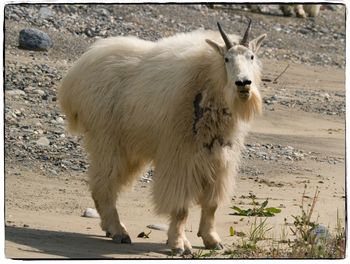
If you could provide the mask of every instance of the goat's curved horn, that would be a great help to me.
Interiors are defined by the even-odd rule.
[[[241,42],[239,43],[242,45],[248,47],[249,43],[249,35],[251,28],[251,23],[252,21],[249,17],[248,20],[249,18],[249,23],[244,35],[244,36]]]
[[[233,46],[232,42],[229,38],[228,36],[222,28],[219,22],[217,22],[218,28],[223,39],[228,50]]]

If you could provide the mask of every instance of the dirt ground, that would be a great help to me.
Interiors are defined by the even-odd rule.
[[[336,102],[345,104],[345,72],[343,68],[309,65],[263,58],[263,80],[261,92],[265,100],[263,115],[255,120],[252,125],[251,132],[246,140],[247,148],[237,179],[236,188],[230,203],[222,205],[217,212],[217,228],[225,248],[232,247],[233,243],[242,240],[237,236],[230,236],[229,230],[231,226],[237,231],[248,233],[254,219],[234,215],[231,206],[236,205],[243,208],[251,207],[249,193],[255,194],[259,203],[269,198],[269,206],[281,208],[281,213],[267,219],[268,226],[272,227],[267,236],[278,240],[293,223],[293,215],[300,215],[300,207],[305,185],[307,197],[312,197],[318,187],[320,193],[313,218],[332,231],[336,227],[338,214],[341,223],[345,226],[345,174],[345,114],[327,114],[318,107]],[[146,226],[153,224],[167,224],[167,219],[156,216],[153,212],[150,196],[152,182],[138,181],[129,192],[124,193],[117,203],[120,215],[128,230],[133,243],[129,245],[117,245],[105,237],[99,226],[99,219],[82,217],[83,210],[94,206],[88,190],[86,171],[69,170],[59,171],[55,174],[40,169],[36,166],[31,167],[14,159],[7,159],[5,166],[5,257],[13,259],[50,259],[63,258],[86,259],[119,258],[168,258],[172,256],[166,244],[167,237],[165,231],[150,229]],[[199,222],[199,208],[195,207],[191,211],[186,227],[186,234],[196,252],[203,249],[202,240],[196,236]],[[51,63],[68,70],[72,62],[68,62],[53,52]],[[15,55],[7,52],[6,62],[29,60],[26,52],[20,51]],[[12,101],[9,96],[6,104],[22,106],[20,101]],[[289,63],[289,69],[275,82],[273,81]],[[140,232],[150,233],[149,238],[137,238]],[[269,102],[268,98],[277,98],[275,102]],[[287,236],[294,239],[290,231]],[[284,151],[276,153],[280,148]],[[288,148],[293,154],[288,154]]]

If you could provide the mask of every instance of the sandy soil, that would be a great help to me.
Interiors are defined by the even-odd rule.
[[[345,93],[345,73],[343,69],[304,65],[264,59],[264,81],[261,88],[262,95],[267,98],[277,94],[281,98],[287,95],[305,101],[301,108],[297,104],[288,106],[281,104],[265,105],[264,114],[253,123],[251,131],[246,141],[247,144],[259,144],[289,146],[296,150],[302,150],[305,155],[300,159],[287,159],[283,156],[274,161],[261,158],[247,158],[243,160],[231,203],[222,205],[217,212],[217,225],[218,231],[226,248],[242,239],[237,236],[230,236],[229,231],[230,225],[237,231],[248,233],[254,219],[232,215],[233,211],[230,207],[236,205],[245,208],[251,207],[251,201],[247,196],[251,193],[255,194],[259,203],[269,198],[269,206],[281,208],[282,212],[267,220],[267,224],[272,228],[267,235],[277,240],[281,239],[282,233],[290,228],[293,222],[293,215],[300,215],[300,206],[305,184],[307,185],[306,196],[311,198],[318,187],[320,193],[313,219],[332,230],[336,227],[337,213],[345,226],[345,115],[328,115],[316,110],[317,104],[327,105],[328,99],[310,92],[317,91],[328,94],[337,101],[346,99],[336,97],[336,93]],[[86,173],[77,171],[59,172],[55,176],[35,168],[29,168],[16,161],[9,161],[5,168],[5,257],[22,259],[31,258],[80,258],[84,259],[107,258],[169,258],[171,254],[165,243],[167,238],[165,231],[151,230],[146,225],[155,224],[167,224],[167,219],[154,215],[150,199],[151,183],[137,182],[131,190],[123,194],[117,203],[121,218],[129,232],[133,243],[129,245],[117,245],[105,237],[99,226],[99,219],[82,217],[82,213],[86,208],[94,206],[88,190]],[[196,236],[199,222],[199,208],[195,207],[191,210],[186,230],[195,252],[203,249],[202,240]],[[57,56],[53,63],[68,69],[67,62]],[[275,83],[271,81],[279,75],[288,63],[290,68]],[[21,50],[16,56],[16,60],[26,60],[26,54]],[[137,238],[138,233],[151,231],[149,238]],[[290,231],[288,237],[294,239]],[[12,60],[10,54],[6,60]]]
[[[136,237],[141,232],[149,233],[148,224],[166,224],[168,219],[156,217],[152,212],[152,206],[149,199],[151,184],[139,182],[128,192],[124,194],[118,202],[119,213],[126,224],[133,241],[133,245],[117,245],[108,240],[100,229],[98,219],[80,217],[86,207],[93,207],[84,173],[78,173],[56,177],[48,177],[35,171],[23,170],[20,165],[9,168],[5,181],[6,193],[6,257],[11,258],[151,258],[155,257],[165,258],[171,255],[166,246],[166,232],[153,230],[148,239]],[[288,145],[314,153],[318,157],[333,157],[340,161],[332,165],[327,159],[320,161],[307,158],[301,161],[287,162],[274,162],[259,160],[244,161],[242,167],[247,166],[256,168],[263,174],[257,177],[244,174],[239,175],[232,203],[224,205],[217,211],[217,225],[224,244],[228,247],[241,238],[229,236],[229,227],[233,226],[238,231],[247,232],[253,219],[239,220],[243,217],[230,215],[233,211],[229,207],[235,204],[241,207],[249,207],[250,199],[245,197],[251,192],[255,194],[260,202],[269,197],[269,205],[283,208],[279,215],[268,219],[268,224],[273,227],[270,235],[278,239],[285,224],[284,218],[291,225],[293,215],[299,215],[302,195],[305,183],[307,187],[307,196],[312,197],[317,187],[321,191],[315,214],[319,222],[331,229],[335,227],[337,213],[344,220],[345,206],[345,165],[344,161],[345,151],[345,124],[343,118],[304,112],[297,109],[281,108],[276,107],[274,111],[265,111],[263,116],[257,119],[252,126],[252,131],[246,143],[256,142]],[[344,91],[344,73],[340,70],[291,65],[289,73],[282,77],[288,88],[291,84],[302,87],[306,82],[315,83],[327,92]],[[202,249],[202,242],[196,235],[199,216],[199,208],[193,208],[187,226],[187,234],[195,250]],[[268,60],[265,71],[271,74],[280,71],[281,65],[269,65]],[[270,84],[261,91],[266,94],[274,90],[274,84]],[[12,178],[12,173],[19,176]],[[324,78],[332,75],[332,79]]]

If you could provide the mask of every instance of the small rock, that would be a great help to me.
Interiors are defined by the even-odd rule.
[[[35,123],[35,126],[40,127],[42,127],[42,125],[39,121]]]
[[[98,10],[99,14],[99,15],[108,17],[110,14],[108,10],[103,8],[102,8]]]
[[[54,14],[52,10],[53,9],[51,9],[47,7],[42,7],[41,9],[40,7],[39,13],[39,17],[42,19],[46,19],[53,16]]]
[[[322,239],[326,239],[326,238],[330,237],[330,235],[328,229],[323,225],[319,225],[311,232],[316,236],[316,240]]]
[[[336,92],[335,95],[336,96],[340,97],[345,98],[345,94],[338,92]]]
[[[64,123],[64,119],[62,117],[58,117],[57,116],[56,121],[58,124],[63,124]]]
[[[310,33],[311,32],[307,29],[301,28],[303,29],[301,29],[298,31],[302,34],[306,34],[305,35]]]
[[[331,97],[330,96],[328,93],[322,93],[319,95],[327,100]]]
[[[22,30],[21,30],[19,34],[19,47],[25,49],[37,51],[46,51],[53,46],[52,40],[51,39],[46,33],[36,29],[31,28],[27,28]]]
[[[82,217],[83,215],[83,217],[94,218],[100,218],[99,214],[98,213],[95,209],[91,208],[87,208],[83,213]]]
[[[45,94],[45,92],[44,91],[40,89],[37,89],[32,92],[35,94],[39,94],[37,95],[44,96]]]
[[[151,229],[162,231],[168,231],[169,226],[166,224],[151,224],[147,226],[150,230]]]
[[[56,170],[52,169],[48,169],[49,173],[53,174],[54,175],[58,175],[58,172]]]
[[[22,90],[16,89],[12,90],[6,90],[5,93],[7,95],[11,95],[9,96],[14,95],[23,95],[27,94]]]
[[[201,11],[202,7],[203,6],[199,4],[195,4],[191,6],[192,8],[196,10]]]
[[[40,139],[36,141],[36,144],[42,146],[49,146],[50,142],[48,138],[47,140],[47,137],[40,137],[42,138],[38,138]]]
[[[282,29],[279,25],[275,25],[273,28],[274,30],[278,32],[282,30]]]

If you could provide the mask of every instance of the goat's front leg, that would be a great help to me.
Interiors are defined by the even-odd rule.
[[[188,215],[188,209],[184,209],[178,212],[173,212],[171,215],[171,220],[168,232],[168,243],[171,248],[173,253],[177,255],[183,255],[190,254],[192,250],[192,247],[190,243],[187,239],[185,235],[185,226]]]
[[[208,204],[204,202],[200,204],[202,209],[201,214],[201,218],[199,228],[197,235],[203,239],[204,246],[208,249],[214,249],[218,250],[223,249],[220,238],[215,229],[215,212],[218,206],[214,205],[208,205]]]

